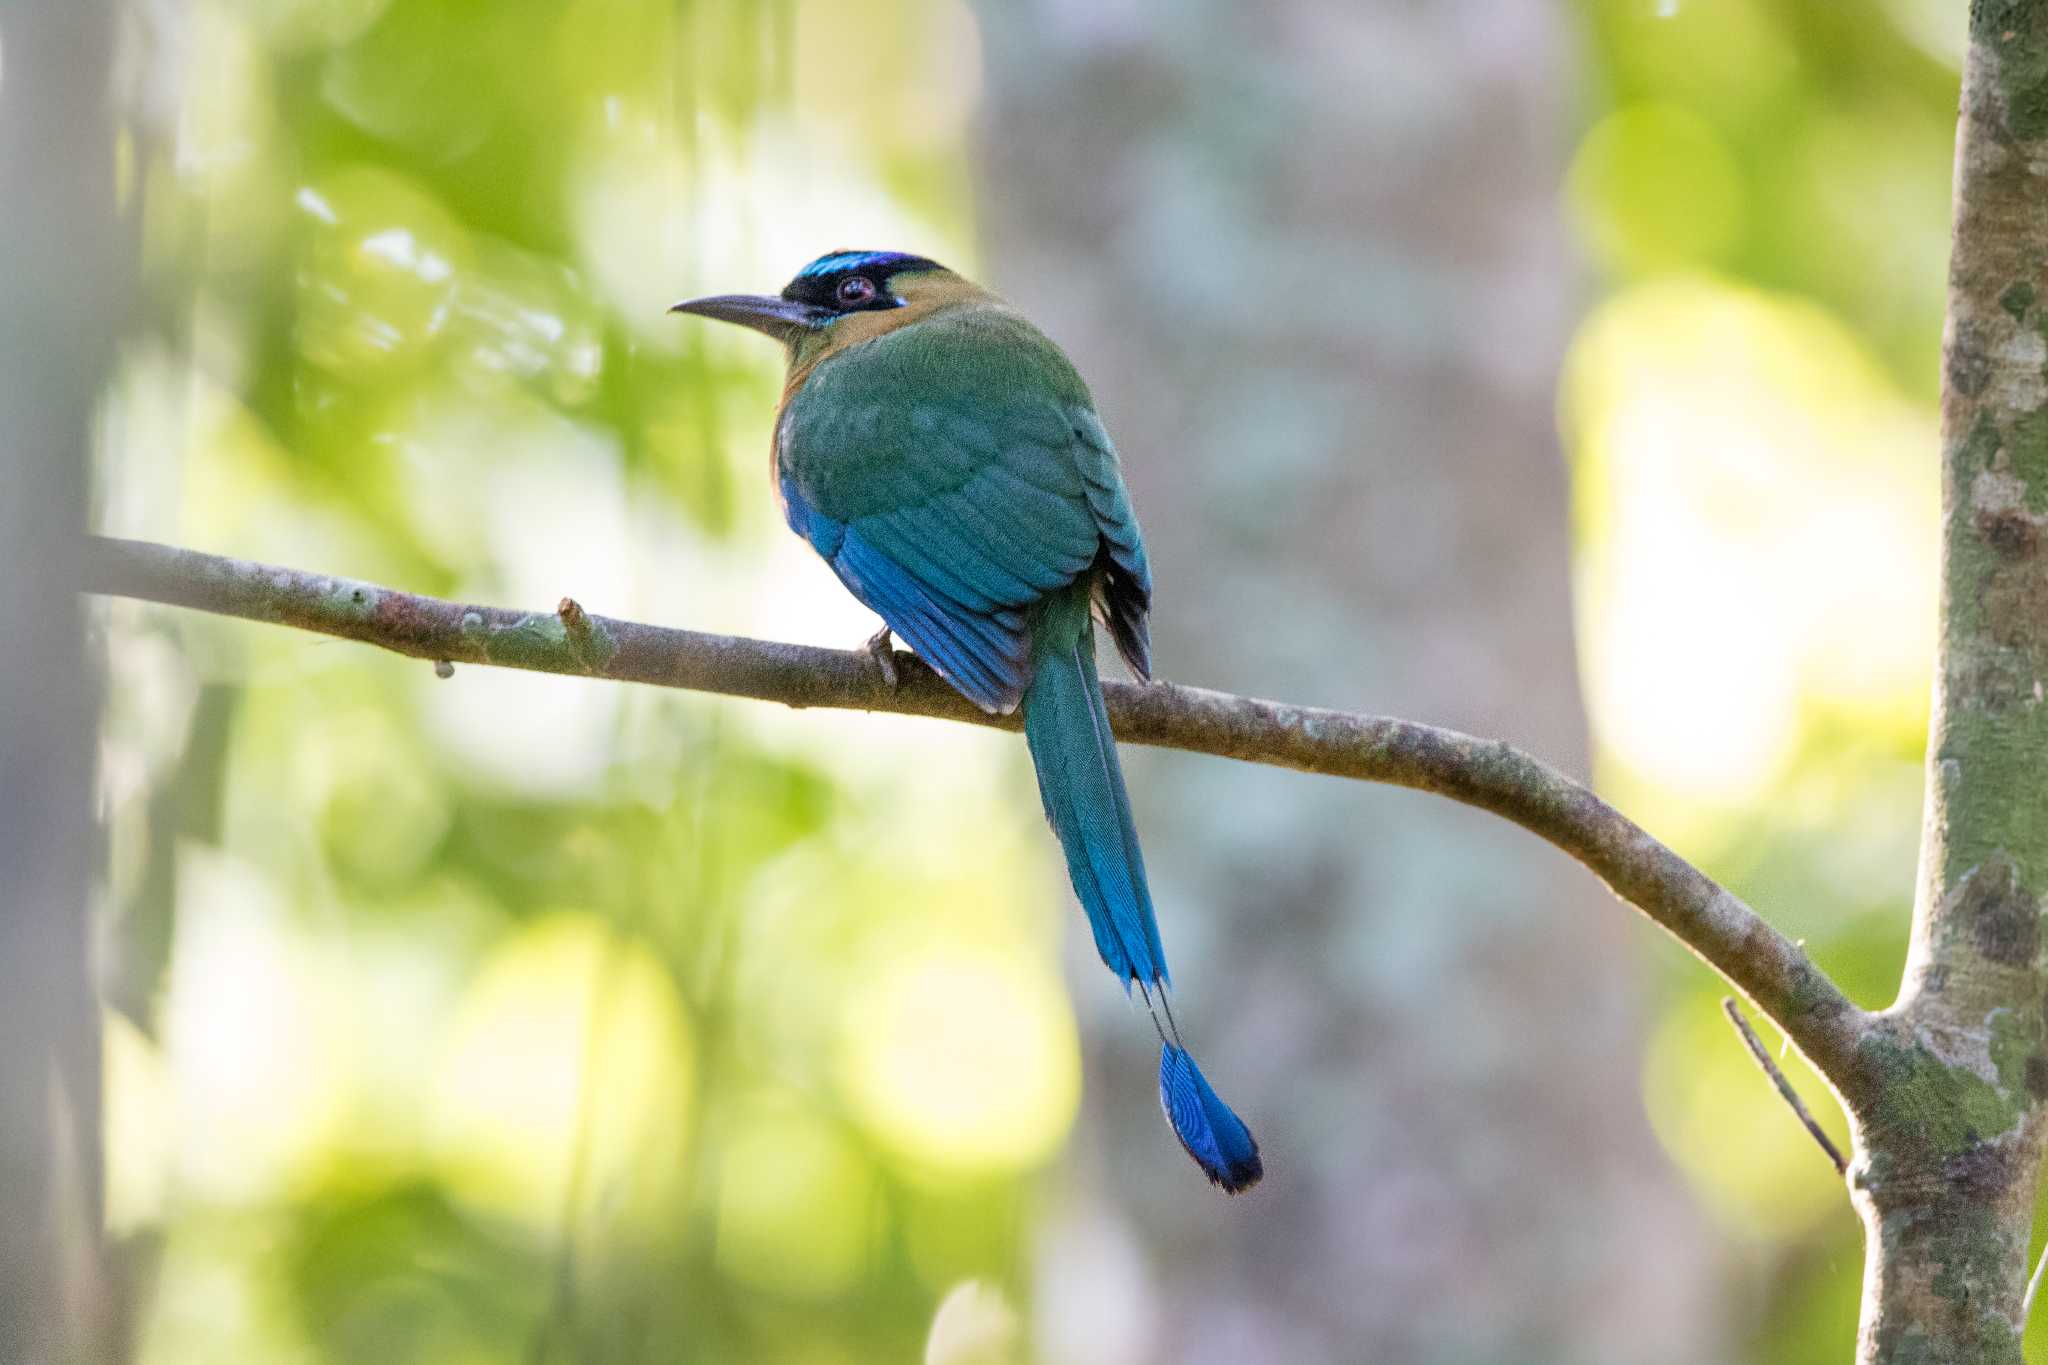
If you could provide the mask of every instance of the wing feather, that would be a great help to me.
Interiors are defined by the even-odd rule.
[[[1150,668],[1145,621],[1150,602],[1150,571],[1113,448],[1071,370],[1043,338],[1007,313],[1001,319],[931,320],[856,346],[822,363],[789,401],[778,435],[778,466],[788,520],[824,556],[849,590],[966,696],[990,712],[1014,710],[1030,677],[1029,607],[1090,574],[1100,611],[1126,660],[1143,675]]]

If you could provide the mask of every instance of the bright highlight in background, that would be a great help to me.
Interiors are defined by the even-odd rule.
[[[1744,187],[1733,155],[1707,121],[1678,106],[1649,103],[1622,108],[1601,121],[1585,138],[1574,158],[1567,179],[1567,201],[1582,237],[1607,266],[1619,270],[1664,268],[1690,260],[1719,259],[1739,241],[1744,225]]]
[[[1079,1054],[1075,1025],[1051,966],[1022,953],[928,942],[882,965],[851,992],[841,1023],[839,1077],[860,1121],[880,1140],[913,1161],[947,1174],[975,1175],[1021,1170],[1046,1160],[1063,1141],[1075,1117],[1079,1093]]]
[[[187,1197],[250,1205],[278,1194],[315,1168],[342,1124],[353,1083],[353,1041],[347,997],[333,978],[320,972],[320,954],[284,911],[280,890],[260,867],[231,855],[194,844],[179,849],[177,895],[181,906],[162,1027],[180,1192]],[[147,1051],[121,1048],[115,1055],[123,1074],[139,1074]]]
[[[1804,716],[1817,711],[1917,725],[1924,703],[1935,620],[1936,491],[1926,453],[1939,445],[1931,416],[1898,396],[1848,331],[1819,309],[1702,279],[1648,285],[1619,296],[1586,323],[1569,359],[1563,402],[1577,460],[1580,597],[1591,711],[1606,756],[1680,796],[1733,802],[1748,799],[1791,760]]]
[[[615,936],[600,919],[560,913],[514,934],[493,952],[468,989],[448,1032],[441,1058],[435,1128],[452,1187],[470,1202],[545,1229],[558,1228],[573,1179],[580,1181],[578,1207],[607,1209],[631,1228],[635,1215],[654,1216],[670,1205],[681,1178],[695,1067],[690,1023],[662,964],[644,945]]]
[[[827,1298],[853,1290],[868,1269],[873,1250],[877,1185],[874,1171],[846,1137],[796,1103],[755,1103],[726,1133],[719,1156],[720,1172],[717,1243],[718,1264],[737,1279],[757,1288],[798,1297]]]

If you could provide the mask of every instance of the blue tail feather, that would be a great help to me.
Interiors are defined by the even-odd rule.
[[[1024,703],[1026,736],[1037,772],[1045,813],[1063,848],[1072,881],[1105,964],[1126,981],[1146,988],[1169,980],[1143,862],[1095,665],[1085,588],[1048,612],[1078,613],[1078,623],[1042,619],[1040,630],[1066,637],[1053,644],[1042,637]]]
[[[1026,733],[1047,817],[1061,844],[1075,892],[1089,920],[1098,953],[1115,974],[1147,995],[1170,984],[1138,839],[1095,666],[1089,583],[1078,584],[1048,601],[1033,622],[1033,670],[1023,700]],[[1216,1094],[1190,1055],[1175,1041],[1165,1041],[1158,1075],[1163,1107],[1181,1145],[1214,1184],[1233,1194],[1250,1187],[1263,1175],[1257,1144],[1242,1121]]]
[[[1257,1143],[1242,1120],[1219,1098],[1186,1049],[1166,1041],[1162,1047],[1159,1077],[1162,1107],[1184,1149],[1212,1182],[1233,1195],[1247,1189],[1264,1175]]]

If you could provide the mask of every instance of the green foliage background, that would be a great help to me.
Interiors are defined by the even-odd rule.
[[[137,1356],[145,1361],[892,1360],[918,1356],[942,1298],[969,1279],[999,1292],[957,1298],[952,1341],[1029,1320],[1039,1211],[1063,1197],[1059,1154],[1079,1108],[1079,1056],[1060,956],[1073,928],[1016,745],[880,719],[814,716],[463,669],[451,680],[356,649],[119,604],[106,613],[110,1216],[138,1278]],[[852,643],[866,623],[779,529],[762,470],[778,377],[770,348],[662,316],[683,294],[772,287],[812,254],[843,245],[906,246],[972,269],[976,19],[950,0],[196,0],[180,18],[138,32],[149,98],[122,166],[144,226],[146,318],[115,383],[100,493],[102,529],[530,607],[571,592],[596,611]],[[1933,431],[1960,12],[1953,5],[1590,0],[1576,7],[1582,136],[1558,195],[1595,271],[1559,401],[1575,472],[1589,699],[1607,788],[1812,948],[1865,1005],[1888,1001],[1904,949],[1932,621]],[[1716,984],[1664,943],[1645,1092],[1653,1123],[1725,1236],[1729,1314],[1756,1324],[1750,1360],[1806,1362],[1847,1347],[1861,1255],[1841,1191],[1720,1025]],[[1732,661],[1689,694],[1641,681],[1679,643]]]

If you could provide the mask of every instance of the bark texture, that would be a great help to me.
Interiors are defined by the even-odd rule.
[[[1901,997],[1862,1044],[1851,1088],[1859,1146],[1851,1183],[1868,1241],[1860,1356],[1865,1362],[2020,1362],[2027,1247],[2048,1097],[2048,1024],[2041,919],[2048,897],[2048,398],[2048,4],[2040,0],[1979,0],[1973,7],[1957,143],[1954,232],[1943,374],[1943,616],[1929,751],[1927,801],[1911,948]]]

